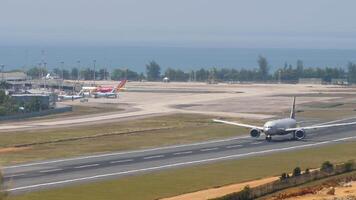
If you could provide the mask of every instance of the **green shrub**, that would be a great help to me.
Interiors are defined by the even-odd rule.
[[[330,161],[326,161],[324,162],[323,162],[321,167],[321,171],[325,172],[330,173],[334,170],[334,166]]]
[[[292,174],[293,177],[300,176],[301,175],[301,171],[300,167],[296,167],[293,171],[293,176]]]
[[[347,172],[353,171],[355,164],[353,160],[351,160],[349,161],[344,164],[345,170]]]
[[[282,181],[287,179],[287,174],[286,173],[282,173],[280,177],[281,182]]]

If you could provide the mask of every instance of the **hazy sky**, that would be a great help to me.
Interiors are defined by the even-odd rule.
[[[177,46],[241,47],[267,47],[310,48],[356,48],[356,0],[207,0],[0,0],[0,45],[29,45],[33,44],[42,45],[92,45]]]

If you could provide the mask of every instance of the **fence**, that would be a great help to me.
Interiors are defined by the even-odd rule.
[[[281,190],[300,185],[313,181],[340,174],[350,171],[356,170],[355,164],[347,166],[347,163],[344,164],[336,165],[334,169],[329,172],[326,172],[318,170],[313,171],[307,174],[303,174],[299,176],[287,178],[283,180],[278,180],[259,186],[245,190],[227,195],[214,200],[244,200],[255,199]]]

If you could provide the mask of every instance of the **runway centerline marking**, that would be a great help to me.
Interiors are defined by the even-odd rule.
[[[21,174],[17,174],[6,176],[3,177],[5,178],[10,178],[22,176],[27,175],[23,173]]]
[[[217,147],[213,147],[215,148],[208,148],[199,150],[203,152],[206,151],[210,151],[220,149]]]
[[[242,147],[244,145],[231,145],[229,146],[224,147],[226,148],[231,148]]]
[[[263,143],[264,142],[254,142],[250,144],[255,145]]]
[[[142,158],[146,160],[148,159],[151,159],[164,157],[164,155],[156,155],[154,156],[150,156]]]
[[[179,152],[172,154],[175,155],[181,155],[190,154],[194,152],[192,151],[187,151],[183,152]]]
[[[63,162],[88,159],[104,157],[122,155],[127,154],[138,153],[142,153],[152,151],[162,150],[180,148],[182,147],[195,146],[207,144],[218,143],[231,141],[235,140],[240,139],[250,138],[250,136],[239,136],[241,137],[236,137],[218,140],[214,140],[210,141],[202,142],[187,144],[171,146],[162,147],[149,149],[131,151],[121,152],[117,152],[113,153],[96,155],[79,157],[73,158],[63,159],[57,160],[47,161],[32,163],[16,165],[11,166],[3,167],[3,169],[9,169],[23,167],[27,167],[39,165],[56,163]]]
[[[127,159],[125,160],[118,160],[109,162],[112,164],[119,163],[130,162],[134,160],[132,159]]]
[[[42,170],[38,172],[42,173],[46,173],[58,171],[64,170],[62,169],[58,168],[56,169]]]
[[[275,149],[265,150],[246,153],[240,154],[235,154],[226,156],[218,157],[207,159],[191,161],[164,165],[153,167],[137,169],[125,171],[118,172],[91,176],[79,178],[63,180],[59,181],[43,183],[19,187],[6,190],[7,192],[16,191],[37,188],[54,185],[63,184],[81,181],[102,178],[106,177],[122,175],[135,173],[155,170],[175,167],[189,165],[194,164],[205,163],[215,161],[230,159],[242,157],[252,155],[256,155],[275,152],[291,150],[296,149],[300,149],[306,147],[320,146],[321,145],[350,140],[356,139],[356,135],[351,137],[349,137],[320,142],[307,144],[281,148]]]
[[[99,166],[99,164],[91,164],[89,165],[83,165],[75,167],[73,168],[78,169],[87,168],[92,167]]]

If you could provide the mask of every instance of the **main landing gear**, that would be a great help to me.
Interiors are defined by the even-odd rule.
[[[272,140],[272,136],[270,135],[266,135],[266,139],[265,137],[266,141],[270,142]]]

